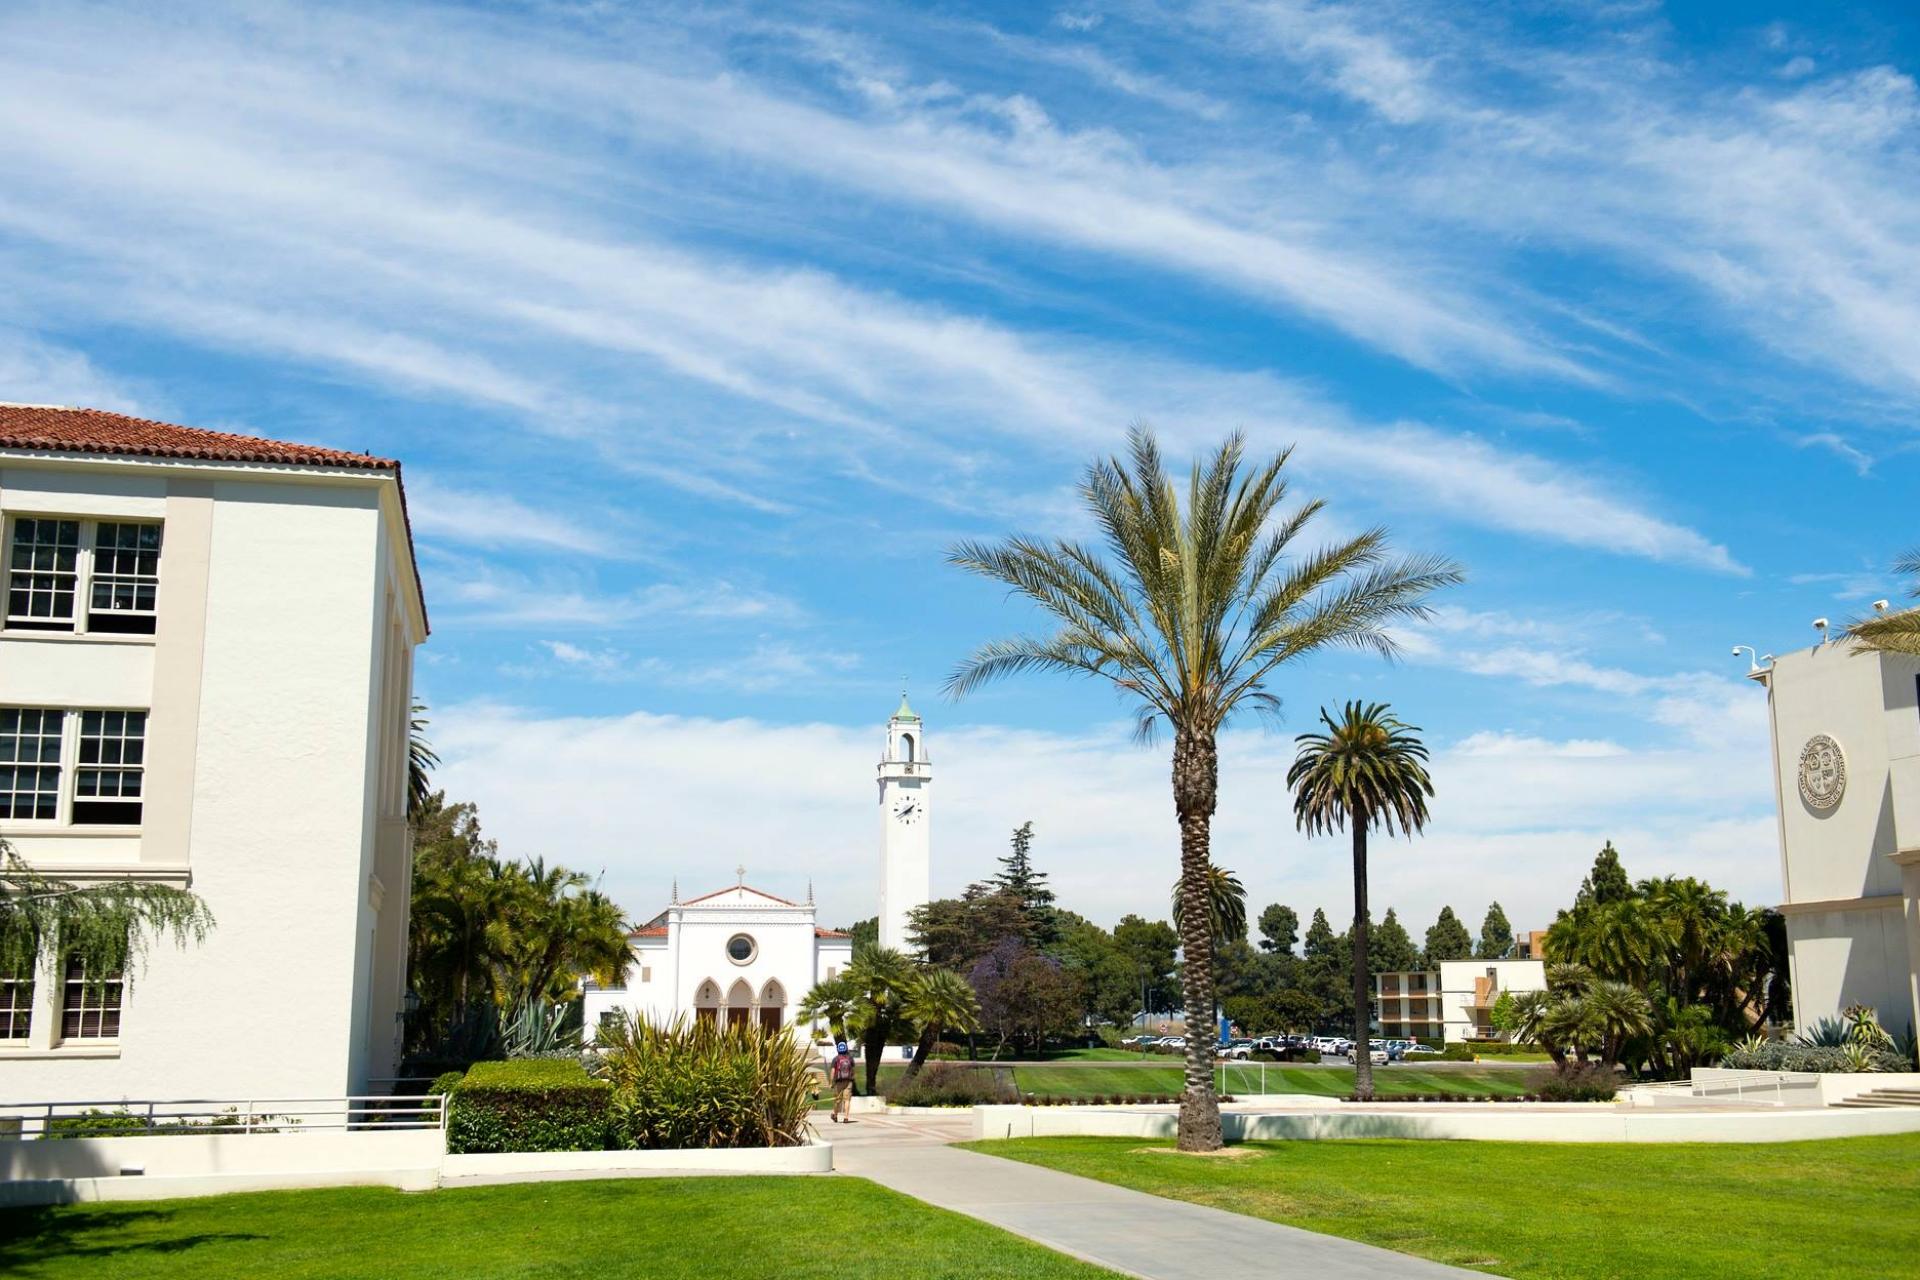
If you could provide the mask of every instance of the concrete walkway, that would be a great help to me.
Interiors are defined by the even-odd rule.
[[[854,1125],[824,1125],[824,1136],[835,1144],[835,1172],[863,1177],[931,1204],[979,1219],[1064,1253],[1146,1280],[1217,1280],[1224,1275],[1261,1275],[1280,1270],[1321,1280],[1434,1280],[1484,1275],[1343,1239],[1126,1189],[1009,1160],[955,1149],[946,1144],[967,1139],[968,1119],[964,1114],[953,1117],[867,1115]]]

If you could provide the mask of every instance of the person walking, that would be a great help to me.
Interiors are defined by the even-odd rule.
[[[833,1107],[830,1119],[836,1123],[854,1123],[850,1116],[852,1091],[855,1074],[855,1062],[845,1041],[836,1041],[836,1053],[830,1065],[829,1074],[834,1093]]]

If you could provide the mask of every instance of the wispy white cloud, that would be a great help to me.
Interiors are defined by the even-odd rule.
[[[410,516],[416,536],[477,547],[521,547],[599,557],[624,558],[631,550],[610,540],[606,534],[553,511],[540,510],[511,495],[449,486],[417,472],[409,476]]]

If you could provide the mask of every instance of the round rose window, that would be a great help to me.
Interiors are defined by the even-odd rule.
[[[756,942],[747,934],[735,934],[727,943],[727,954],[734,963],[743,965],[752,961],[757,952]]]

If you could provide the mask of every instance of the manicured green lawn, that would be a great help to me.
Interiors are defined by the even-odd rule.
[[[973,1143],[975,1150],[1524,1280],[1750,1280],[1754,1277],[1829,1277],[1837,1271],[1879,1278],[1920,1277],[1920,1135],[1769,1145],[1645,1144],[1544,1144],[1379,1140],[1255,1143],[1237,1158],[1181,1158],[1132,1139],[1062,1138]]]
[[[1070,1259],[973,1220],[928,1206],[863,1180],[836,1178],[699,1178],[540,1183],[407,1194],[379,1188],[233,1195],[203,1199],[0,1211],[0,1274],[15,1280],[477,1280],[599,1280],[690,1277],[875,1280],[909,1271],[916,1277],[1020,1277],[1035,1280],[1111,1280],[1112,1273]]]
[[[1083,1097],[1119,1094],[1178,1094],[1184,1087],[1182,1071],[1176,1064],[1165,1067],[1026,1067],[1014,1069],[1017,1085],[1022,1091],[1049,1097]],[[1509,1096],[1527,1092],[1529,1071],[1468,1066],[1446,1068],[1393,1066],[1374,1070],[1377,1097],[1441,1093]],[[1267,1064],[1263,1077],[1260,1064],[1226,1064],[1225,1079],[1228,1092],[1247,1096],[1264,1092],[1345,1096],[1354,1089],[1352,1068],[1309,1068]]]

